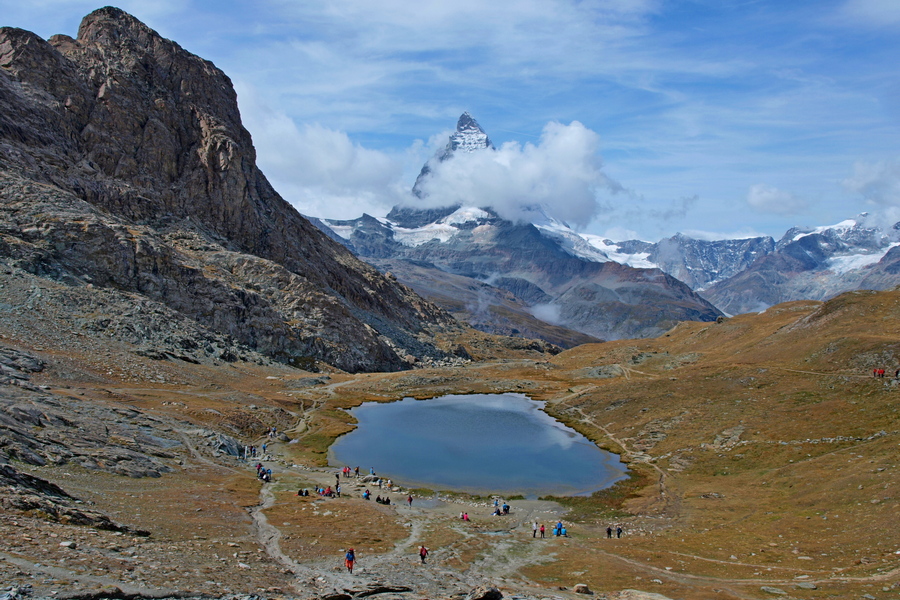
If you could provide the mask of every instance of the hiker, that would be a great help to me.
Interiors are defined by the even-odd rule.
[[[545,538],[545,528],[544,524],[541,524],[539,529],[540,533],[540,538],[543,539]]]
[[[341,487],[338,483],[335,488],[335,493],[336,497],[340,498],[341,496]]]
[[[554,528],[555,536],[559,537],[561,534],[563,528],[563,524],[560,520],[555,526]]]
[[[370,498],[370,492],[367,488],[363,493],[363,497],[365,500],[369,500]]]
[[[408,506],[411,507],[413,502],[413,497],[410,495],[408,495],[407,500]]]
[[[358,478],[359,476],[359,466],[356,466],[355,469],[355,477]]]
[[[532,526],[533,532],[533,538],[536,538],[537,536],[538,527],[538,523],[536,522],[534,522]]]
[[[427,555],[428,555],[428,550],[424,545],[422,546],[421,546],[419,550],[419,554],[421,562],[421,564],[425,564]]]
[[[375,501],[375,502],[380,504],[382,503],[382,499],[380,495],[377,495]]]
[[[616,534],[617,538],[621,538],[622,532],[623,534],[623,529],[621,526],[617,526],[616,529]]]
[[[345,562],[348,572],[352,574],[353,568],[355,561],[355,552],[353,548],[350,548],[347,552],[345,556]]]
[[[374,467],[370,467],[370,475],[373,476],[375,475],[375,472]]]
[[[464,512],[463,515],[463,520],[467,522],[471,520],[470,519],[469,516],[467,512]]]
[[[504,503],[502,507],[502,514],[507,515],[508,515],[510,510],[510,506],[509,505]]]
[[[611,526],[608,526],[606,530],[608,540],[609,539],[613,538],[612,537],[613,530]]]

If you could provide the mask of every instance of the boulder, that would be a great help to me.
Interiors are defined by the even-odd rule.
[[[480,586],[472,590],[465,598],[465,600],[500,600],[503,596],[499,589],[494,587]]]
[[[575,585],[573,589],[575,593],[590,595],[593,595],[593,591],[591,591],[589,587],[585,584],[580,583]]]

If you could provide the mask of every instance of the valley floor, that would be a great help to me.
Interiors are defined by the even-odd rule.
[[[871,377],[872,363],[895,361],[899,293],[857,297],[844,305],[868,310],[868,302],[891,303],[890,318],[871,332],[846,333],[832,316],[842,307],[802,302],[716,324],[684,323],[660,339],[584,345],[547,360],[515,359],[388,374],[311,374],[276,365],[199,365],[109,353],[86,358],[51,353],[35,342],[5,334],[2,344],[45,360],[48,367],[2,389],[3,415],[24,419],[8,449],[26,458],[27,436],[43,445],[28,447],[52,460],[10,460],[10,466],[55,484],[80,501],[73,506],[96,511],[127,527],[116,532],[48,517],[46,507],[23,510],[6,488],[0,499],[0,581],[36,597],[74,598],[260,595],[271,598],[460,598],[480,586],[496,586],[509,598],[575,598],[575,585],[584,583],[599,598],[745,599],[762,598],[900,598],[899,381]],[[329,442],[354,426],[344,409],[365,402],[451,393],[519,392],[547,402],[546,410],[629,462],[631,479],[591,498],[510,500],[510,516],[492,516],[491,499],[414,490],[411,508],[401,480],[389,507],[361,499],[364,484],[354,478],[344,482],[343,498],[298,497],[297,490],[334,483],[336,469],[325,464]],[[254,463],[228,455],[220,434],[257,447],[267,441],[274,481],[265,485],[255,477]],[[143,359],[161,383],[115,376],[108,364]],[[352,575],[343,568],[343,554],[351,546],[359,558]],[[551,537],[549,529],[558,518],[567,523],[568,537]],[[546,540],[531,537],[535,519],[549,528]],[[287,435],[274,441],[262,434],[271,425]],[[107,432],[100,447],[90,446],[94,429]],[[605,537],[609,525],[623,527],[622,539]],[[144,472],[123,471],[140,454]],[[416,555],[420,544],[431,549],[425,565]],[[62,420],[46,416],[68,408],[72,413]]]

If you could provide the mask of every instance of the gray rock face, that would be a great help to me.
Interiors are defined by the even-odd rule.
[[[759,258],[744,270],[730,278],[716,283],[703,292],[704,296],[725,312],[732,314],[762,310],[778,303],[800,299],[825,300],[843,292],[858,289],[889,289],[900,284],[900,255],[893,243],[899,237],[896,228],[884,229],[865,225],[865,214],[854,220],[849,220],[839,225],[812,230],[796,228],[789,230],[776,245],[773,252]]]
[[[648,260],[657,264],[660,269],[685,283],[694,290],[701,290],[716,282],[729,278],[741,272],[751,265],[755,260],[772,252],[775,246],[774,240],[770,237],[708,241],[695,239],[679,234],[669,238],[665,238],[656,243],[649,255]]]
[[[305,220],[276,193],[255,164],[255,152],[248,132],[242,126],[231,81],[211,63],[191,54],[118,9],[107,7],[93,12],[83,20],[76,40],[59,34],[46,41],[27,31],[0,27],[0,259],[37,274],[78,285],[89,284],[133,292],[159,302],[280,361],[295,363],[319,359],[350,371],[402,369],[409,365],[400,356],[441,355],[429,342],[429,329],[450,326],[451,317],[360,261]]]

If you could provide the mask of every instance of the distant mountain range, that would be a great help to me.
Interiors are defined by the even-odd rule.
[[[540,207],[532,208],[533,223],[516,223],[502,218],[490,208],[455,206],[433,208],[397,206],[382,220],[366,215],[354,220],[322,220],[317,222],[356,253],[472,325],[490,332],[534,336],[568,347],[589,340],[655,336],[683,320],[715,320],[721,313],[682,282],[657,268],[636,268],[609,259]],[[423,198],[422,184],[432,171],[432,163],[451,160],[456,152],[493,151],[488,137],[468,113],[464,113],[446,147],[423,167],[413,192]]]
[[[867,214],[829,227],[791,229],[777,242],[770,236],[709,241],[678,234],[654,243],[637,240],[615,242],[598,236],[576,232],[566,224],[553,218],[547,207],[532,206],[529,223],[505,221],[488,207],[462,206],[428,207],[422,190],[435,162],[450,161],[457,152],[493,152],[488,136],[468,113],[463,113],[446,146],[422,168],[413,190],[424,206],[396,206],[384,219],[364,215],[354,220],[312,220],[360,256],[474,326],[486,331],[536,336],[567,347],[585,341],[585,336],[608,339],[657,335],[679,320],[714,320],[720,315],[762,310],[774,304],[795,299],[825,299],[847,290],[862,288],[885,289],[900,285],[900,234],[896,226],[885,229],[867,224]]]

